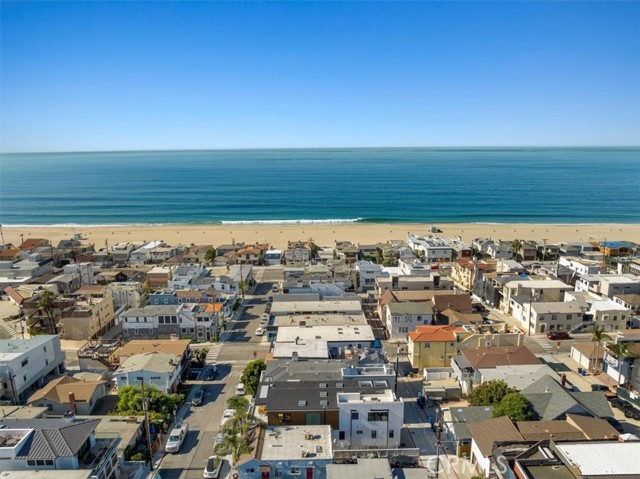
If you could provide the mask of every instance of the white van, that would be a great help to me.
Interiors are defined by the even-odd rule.
[[[184,423],[179,426],[173,429],[170,434],[165,447],[165,451],[169,453],[178,453],[185,438],[188,432],[188,423]]]

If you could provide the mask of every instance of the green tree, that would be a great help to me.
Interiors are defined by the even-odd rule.
[[[518,258],[518,255],[523,245],[522,241],[518,239],[514,239],[512,242],[512,248],[514,256],[514,257]]]
[[[500,402],[494,406],[493,417],[507,416],[513,421],[528,421],[533,419],[533,413],[531,409],[531,403],[518,392],[510,392],[504,396]]]
[[[216,255],[217,252],[215,248],[211,247],[206,252],[204,257],[205,261],[210,263],[211,262],[216,258],[217,254]]]
[[[242,454],[250,453],[251,449],[249,440],[247,436],[240,434],[240,432],[230,424],[225,424],[222,430],[224,436],[221,442],[216,445],[214,452],[218,458],[231,453],[232,459],[232,466],[236,464]]]
[[[398,260],[394,258],[387,258],[383,260],[382,265],[386,267],[394,267],[398,266]]]
[[[240,291],[242,298],[246,297],[245,296],[245,294],[248,289],[248,284],[244,280],[240,280],[238,283],[238,287]]]
[[[180,394],[165,394],[152,385],[146,385],[144,397],[141,388],[130,385],[120,388],[118,395],[119,399],[114,412],[118,415],[128,416],[144,414],[143,402],[146,397],[151,422],[155,424],[161,425],[167,422],[172,417],[174,412],[184,401],[184,395]]]
[[[208,353],[208,349],[204,348],[199,348],[192,351],[191,360],[194,363],[200,365],[204,365],[206,360],[206,357]]]
[[[594,344],[593,351],[594,355],[592,363],[593,363],[593,371],[597,373],[597,368],[598,362],[600,358],[600,352],[601,346],[603,341],[607,340],[611,341],[613,339],[608,334],[604,333],[604,326],[599,327],[596,323],[593,327],[591,334],[591,340]]]
[[[251,362],[246,366],[243,372],[241,377],[241,381],[244,385],[246,390],[252,395],[255,395],[258,385],[261,373],[266,369],[266,365],[264,361],[260,359]]]
[[[53,313],[54,307],[54,295],[50,290],[46,290],[41,293],[39,300],[37,304],[38,308],[42,310],[45,314],[47,318],[48,325],[47,326],[50,334],[57,334],[57,329],[55,325],[55,321]]]
[[[473,389],[469,395],[469,404],[472,406],[493,406],[499,403],[506,395],[516,391],[513,389],[509,388],[506,382],[501,380],[492,380],[483,383]]]

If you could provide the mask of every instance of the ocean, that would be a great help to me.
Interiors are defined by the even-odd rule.
[[[385,149],[324,149],[130,152],[7,154],[0,156],[0,225],[104,225],[196,223],[385,222],[456,223],[640,223],[640,148],[559,148],[481,149],[389,148]]]

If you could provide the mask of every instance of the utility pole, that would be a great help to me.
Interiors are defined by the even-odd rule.
[[[3,233],[2,226],[0,223],[0,238],[2,242],[2,244],[5,244],[4,236]]]
[[[142,402],[145,419],[145,430],[146,434],[149,459],[150,470],[153,471],[153,456],[151,444],[150,431],[149,419],[148,412],[148,400],[145,394],[144,377],[141,381]]]
[[[442,411],[438,409],[438,418],[436,424],[436,436],[437,440],[436,447],[436,452],[437,458],[436,462],[435,477],[437,479],[439,476],[440,454],[441,444],[441,435],[443,426],[442,421]]]

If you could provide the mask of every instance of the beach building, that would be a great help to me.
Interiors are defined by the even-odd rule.
[[[434,262],[451,261],[453,257],[453,248],[445,240],[433,235],[426,236],[408,233],[407,236],[407,243],[412,250],[417,252],[424,253],[425,261],[429,263]]]
[[[427,325],[433,323],[433,309],[431,303],[417,302],[392,302],[385,306],[386,327],[391,340],[405,340],[408,333],[414,332],[418,325]]]
[[[53,258],[45,258],[39,254],[31,254],[26,258],[16,262],[10,261],[0,261],[0,292],[9,286],[14,286],[26,283],[26,282],[44,275],[52,273],[53,269]]]
[[[20,339],[0,340],[0,399],[9,401],[15,404],[22,404],[33,391],[42,387],[45,382],[44,378],[52,373],[58,375],[63,372],[65,357],[61,349],[60,338],[55,335],[39,335],[26,340]]]
[[[382,345],[375,337],[370,325],[319,326],[278,327],[274,346],[274,356],[284,357],[281,351],[293,348],[296,353],[295,357],[303,358],[304,350],[310,350],[314,355],[319,351],[328,351],[329,358],[345,358],[349,359],[358,356],[360,352],[367,354],[382,352]]]
[[[124,339],[152,339],[156,338],[167,339],[173,336],[180,338],[188,337],[197,342],[208,341],[219,333],[219,328],[223,325],[222,303],[198,304],[188,304],[184,303],[177,305],[151,305],[140,308],[129,309],[120,314],[120,321],[122,325]]]
[[[95,479],[118,479],[119,472],[117,449],[121,439],[115,435],[98,435],[95,431],[100,420],[94,419],[42,419],[0,419],[0,444],[2,444],[2,471],[20,471],[27,474],[22,478],[39,478],[38,473],[45,470],[49,478],[53,475],[78,479],[84,477]],[[86,471],[88,476],[67,476],[67,471]]]
[[[267,266],[278,265],[282,263],[283,254],[281,249],[268,249],[264,254],[264,261]]]
[[[120,363],[120,367],[113,373],[118,389],[128,385],[140,387],[142,380],[147,385],[153,385],[160,391],[168,394],[176,392],[177,388],[182,376],[182,355],[154,351],[130,355]]]
[[[181,265],[172,269],[171,279],[168,281],[167,286],[170,289],[185,289],[190,288],[192,281],[197,278],[207,275],[207,270],[204,263],[194,265]]]
[[[491,258],[496,259],[510,259],[514,257],[514,253],[512,243],[508,241],[502,241],[498,240],[489,242],[486,246],[486,252]]]
[[[580,276],[576,282],[575,291],[589,291],[610,298],[624,294],[640,294],[640,277],[628,273],[626,274],[592,274]]]
[[[452,368],[455,375],[462,388],[462,391],[465,395],[473,385],[481,384],[482,376],[480,370],[485,369],[508,365],[540,365],[540,361],[529,349],[524,346],[494,346],[490,344],[480,347],[462,349],[459,355],[452,358],[451,363]]]
[[[46,408],[47,415],[58,415],[75,414],[90,415],[98,402],[102,398],[107,394],[106,381],[88,381],[76,379],[70,376],[66,375],[53,379],[43,387],[31,395],[26,402],[30,406]]]
[[[311,258],[311,243],[303,241],[288,241],[287,248],[284,253],[284,256],[286,264],[297,264],[302,263],[309,262]]]
[[[304,426],[293,426],[256,428],[251,431],[252,437],[250,452],[242,455],[235,466],[238,479],[260,479],[271,478],[294,479],[326,479],[326,467],[333,462],[333,453],[330,427],[325,425],[308,425]]]
[[[165,244],[162,240],[156,240],[147,243],[137,249],[133,250],[129,253],[129,258],[128,263],[133,265],[137,265],[144,264],[152,262],[152,252],[159,248],[163,248]]]
[[[383,271],[383,268],[381,265],[368,261],[357,261],[355,265],[355,269],[357,277],[356,290],[359,292],[371,291],[375,289],[375,278],[378,276],[384,276],[388,274]]]
[[[352,360],[325,360],[275,360],[267,362],[267,368],[261,376],[255,400],[256,406],[265,408],[268,425],[273,426],[325,424],[330,426],[336,431],[340,430],[340,408],[338,400],[338,393],[364,393],[381,394],[395,387],[395,370],[391,364],[373,364],[362,366],[355,366]],[[343,441],[352,434],[350,428],[345,428],[343,439],[338,434],[336,439]]]
[[[112,282],[107,285],[105,289],[106,294],[111,295],[114,310],[118,310],[123,307],[128,309],[131,308],[138,308],[146,301],[149,295],[145,291],[140,283],[136,282]]]
[[[404,421],[404,402],[396,397],[391,389],[385,389],[379,392],[337,392],[337,398],[339,421],[339,428],[331,434],[340,443],[342,448],[398,448],[401,441],[401,431]]]
[[[96,338],[103,335],[117,324],[113,303],[112,295],[98,297],[82,297],[75,302],[72,306],[63,310],[61,314],[62,335],[65,339],[72,340],[83,340]]]
[[[507,282],[502,289],[503,300],[501,302],[501,308],[503,313],[512,315],[517,300],[533,302],[563,302],[565,293],[574,290],[571,286],[561,281],[554,279],[541,279],[529,277],[528,279],[521,279]]]

